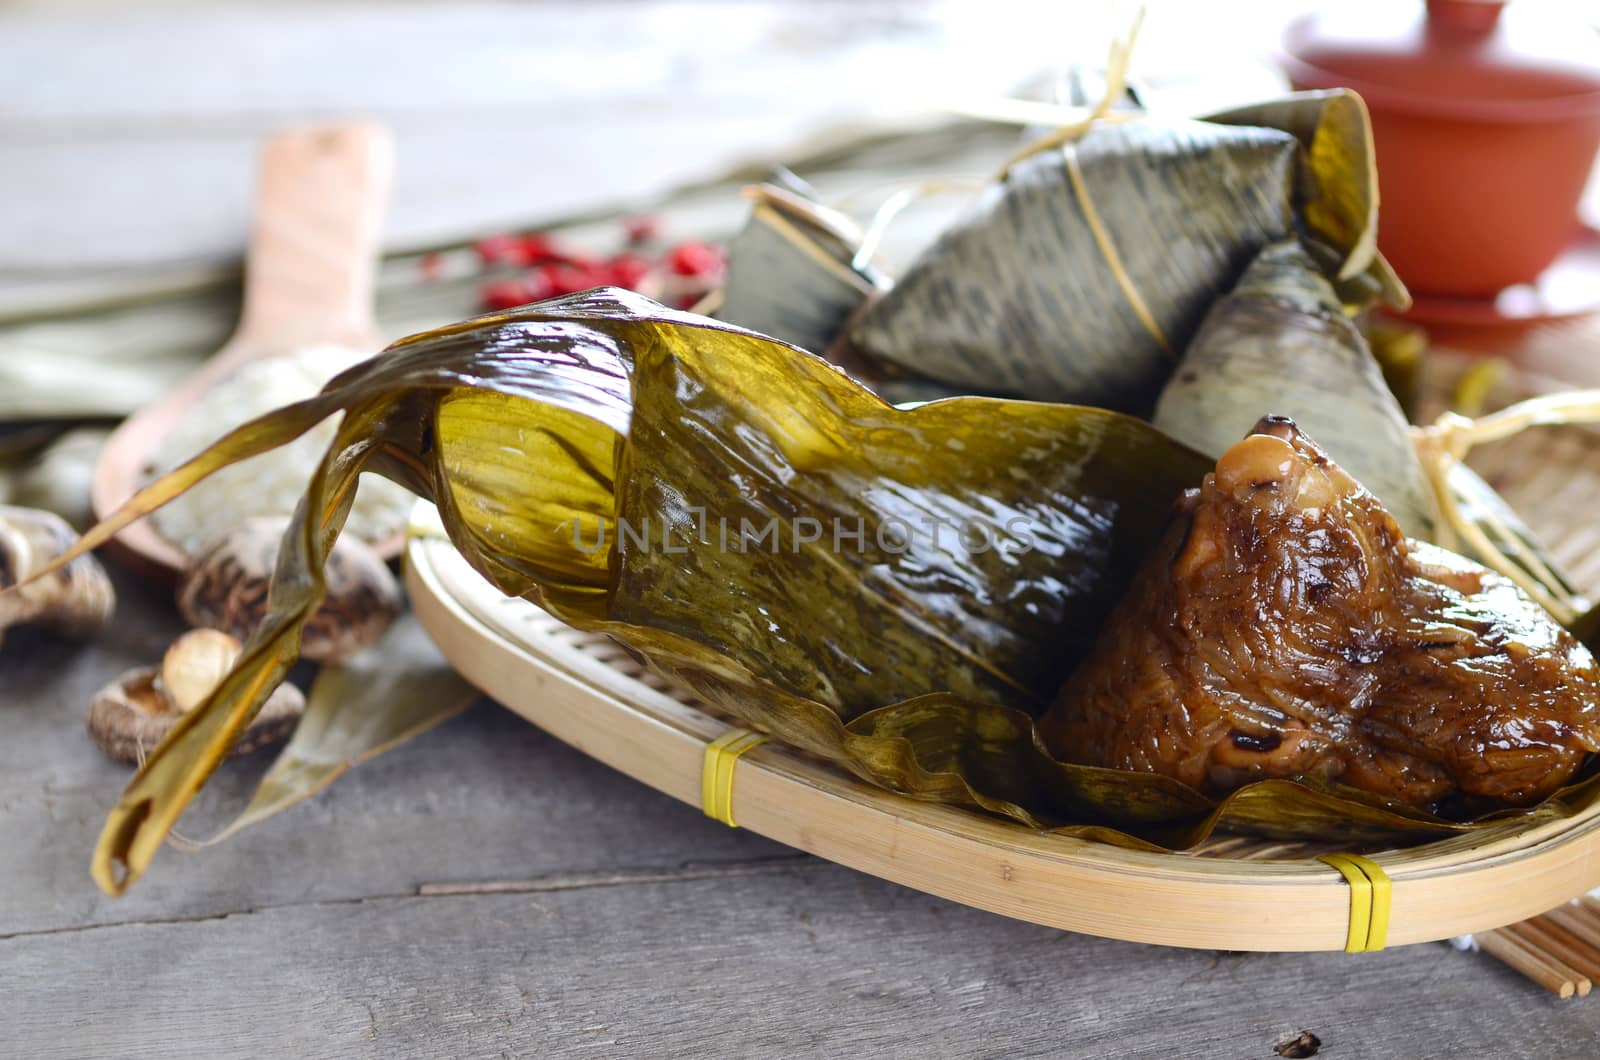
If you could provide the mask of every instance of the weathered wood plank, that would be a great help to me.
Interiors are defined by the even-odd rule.
[[[1062,934],[966,909],[830,866],[813,863],[780,871],[635,885],[573,879],[536,894],[372,900],[281,908],[186,923],[136,924],[0,941],[0,988],[6,999],[7,1048],[17,1055],[86,1057],[107,1055],[414,1057],[590,1055],[1069,1056],[1273,1057],[1273,1045],[1308,1029],[1331,1058],[1473,1055],[1519,1058],[1580,1055],[1600,1031],[1600,1006],[1554,1001],[1494,962],[1432,946],[1368,955],[1234,956],[1143,947]]]
[[[488,703],[356,771],[311,801],[216,848],[190,855],[164,850],[146,878],[124,900],[107,899],[87,876],[89,854],[104,818],[131,774],[128,768],[105,758],[83,731],[92,692],[127,667],[155,661],[181,624],[160,593],[121,579],[117,622],[96,645],[73,646],[14,632],[0,659],[0,935],[153,917],[191,917],[287,903],[413,893],[423,883],[655,868],[792,854],[787,849],[742,831],[731,830],[588,759]],[[224,766],[179,829],[198,838],[209,835],[243,804],[271,751]]]
[[[1262,1056],[1303,1028],[1320,1035],[1326,1056],[1586,1055],[1600,1032],[1600,1006],[1555,1002],[1493,961],[1431,946],[1374,955],[1230,956],[1132,947],[1007,922],[803,858],[655,795],[487,705],[350,776],[313,802],[203,855],[164,854],[129,899],[104,900],[87,878],[88,848],[128,772],[102,759],[81,731],[88,694],[122,667],[154,659],[178,626],[160,593],[126,585],[121,621],[100,644],[80,649],[14,635],[0,663],[0,1051],[23,1056],[415,1056],[619,1054],[1119,1055]],[[255,141],[281,123],[366,112],[393,122],[401,133],[401,172],[391,246],[516,225],[657,190],[753,153],[776,155],[796,131],[939,90],[1006,85],[1040,60],[1098,53],[1106,35],[1079,23],[1081,5],[1037,5],[1069,28],[986,3],[948,25],[921,9],[831,5],[821,23],[802,5],[558,5],[409,5],[219,12],[0,15],[0,307],[25,303],[29,289],[74,290],[84,268],[114,287],[160,263],[226,260],[242,245]],[[160,348],[176,340],[182,362],[216,347],[232,318],[224,300],[182,311],[43,325],[26,338],[177,372]],[[1212,82],[1224,63],[1172,20],[1214,21],[1209,5],[1166,5],[1147,29],[1139,58],[1166,71],[1162,33]],[[265,757],[225,767],[183,829],[202,835],[242,801]],[[460,314],[459,293],[399,288],[384,314],[395,333]],[[532,879],[531,894],[409,898],[421,884]],[[1229,33],[1273,34],[1271,18],[1237,18]]]
[[[349,776],[310,804],[200,856],[165,853],[128,899],[102,899],[83,871],[90,842],[127,772],[101,758],[80,731],[83,702],[96,682],[160,649],[177,624],[158,594],[125,583],[122,619],[103,643],[84,649],[18,638],[0,664],[0,937],[5,1052],[33,1056],[191,1055],[432,1056],[616,1053],[751,1055],[761,1052],[920,1054],[1269,1056],[1272,1044],[1308,1028],[1337,1056],[1441,1055],[1462,1044],[1483,1055],[1538,1057],[1600,1033],[1600,1007],[1553,1001],[1494,961],[1430,946],[1370,955],[1233,956],[1141,947],[1060,934],[982,914],[820,863],[708,820],[613,773],[487,705]],[[260,760],[225,767],[190,830],[201,834],[242,798]],[[421,884],[529,880],[528,894],[414,897]]]

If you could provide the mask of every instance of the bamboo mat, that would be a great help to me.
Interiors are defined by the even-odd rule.
[[[1549,549],[1576,586],[1593,600],[1600,600],[1600,523],[1593,518],[1600,495],[1600,430],[1565,426],[1535,429],[1473,451],[1468,462],[1512,505]],[[1454,940],[1455,946],[1485,952],[1562,999],[1587,996],[1600,977],[1600,900],[1586,895],[1539,916],[1493,931]],[[1446,395],[1459,392],[1461,382],[1470,373],[1492,380],[1481,397],[1486,410],[1566,386],[1562,380],[1523,372],[1505,360],[1433,350],[1425,371],[1419,418],[1427,421],[1450,403]],[[1527,340],[1543,373],[1562,372],[1569,379],[1584,379],[1600,362],[1600,328],[1563,328]],[[1557,357],[1552,337],[1565,335]]]

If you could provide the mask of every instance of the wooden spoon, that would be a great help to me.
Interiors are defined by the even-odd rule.
[[[383,128],[367,124],[342,124],[296,130],[274,136],[262,149],[255,216],[246,260],[243,311],[233,336],[207,363],[161,400],[132,415],[109,437],[99,456],[90,490],[95,517],[104,518],[132,496],[151,476],[153,453],[170,430],[213,386],[248,362],[291,354],[310,345],[326,343],[375,352],[383,346],[373,319],[373,294],[379,231],[393,166],[393,141]],[[107,547],[137,572],[168,581],[186,565],[187,557],[177,545],[161,537],[147,520],[127,528]],[[386,559],[397,554],[404,542],[398,539],[378,545]]]

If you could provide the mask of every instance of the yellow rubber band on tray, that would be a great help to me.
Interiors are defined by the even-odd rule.
[[[702,776],[702,806],[705,814],[731,827],[738,827],[733,816],[733,780],[738,757],[769,741],[767,737],[749,730],[733,729],[708,744],[705,751]]]
[[[1370,952],[1384,949],[1388,931],[1391,891],[1391,880],[1376,862],[1362,856],[1350,854],[1330,854],[1317,858],[1341,873],[1350,887],[1351,901],[1348,933],[1345,952]]]

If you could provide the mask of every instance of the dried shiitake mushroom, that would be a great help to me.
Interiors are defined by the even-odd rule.
[[[224,678],[242,650],[238,640],[215,629],[197,629],[184,634],[168,649],[160,666],[130,669],[100,691],[91,702],[87,728],[97,745],[111,757],[135,764],[154,749],[185,713],[202,703]],[[286,683],[276,689],[229,753],[237,756],[286,739],[305,709],[304,697],[295,686]]]
[[[91,635],[107,622],[115,606],[115,593],[105,572],[94,556],[86,555],[32,584],[14,589],[75,542],[77,534],[66,521],[53,513],[29,508],[0,506],[0,642],[7,627],[33,622],[64,636],[79,638]]]
[[[222,630],[242,641],[250,636],[266,613],[269,582],[286,522],[272,518],[254,518],[241,523],[195,554],[180,579],[177,599],[180,612],[191,625]],[[347,535],[335,544],[326,567],[328,596],[304,627],[302,656],[320,662],[339,662],[380,640],[403,607],[398,582],[379,556],[367,544]]]
[[[178,638],[165,654],[156,679],[156,686],[180,713],[186,713],[202,703],[221,682],[236,661],[241,649],[240,641],[228,634],[216,629],[195,629]]]

